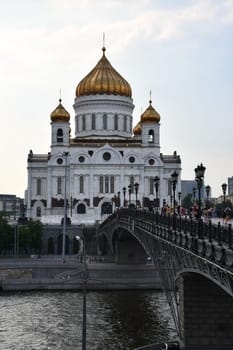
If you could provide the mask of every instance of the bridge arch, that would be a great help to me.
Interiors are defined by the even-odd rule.
[[[116,262],[119,264],[144,264],[147,262],[148,254],[144,247],[138,239],[133,234],[130,230],[126,230],[124,227],[120,227],[113,231],[111,239],[111,244],[113,248],[113,252],[116,257]]]

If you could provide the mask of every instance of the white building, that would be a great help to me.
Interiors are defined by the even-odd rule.
[[[63,106],[60,99],[58,106],[50,115],[51,123],[51,145],[49,154],[35,154],[30,150],[28,157],[28,187],[26,193],[27,215],[31,218],[36,219],[40,218],[43,223],[60,223],[64,215],[64,200],[66,192],[67,204],[67,214],[71,219],[72,223],[92,224],[102,219],[117,206],[121,206],[136,203],[135,183],[139,184],[137,199],[137,206],[153,206],[155,197],[154,177],[159,176],[158,198],[161,206],[164,201],[170,204],[171,174],[175,171],[179,174],[176,193],[181,190],[180,184],[181,164],[180,158],[175,152],[171,155],[162,155],[160,148],[160,116],[153,107],[150,101],[138,124],[132,130],[134,106],[129,83],[115,70],[105,56],[105,47],[103,53],[101,58],[97,64],[85,78],[77,85],[74,103],[75,119],[75,136],[71,138],[70,116]],[[129,196],[128,185],[132,185],[132,194]],[[124,204],[123,188],[126,187]]]

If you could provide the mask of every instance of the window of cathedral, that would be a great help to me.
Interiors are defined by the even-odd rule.
[[[104,114],[103,117],[103,130],[107,130],[107,114]]]
[[[57,180],[57,194],[62,194],[62,177],[58,177]]]
[[[124,119],[124,128],[123,126],[124,131],[127,131],[127,117],[125,114]]]
[[[109,152],[105,152],[103,155],[103,159],[107,161],[111,159],[111,154]]]
[[[76,121],[76,132],[80,131],[79,130],[79,121],[77,116]]]
[[[83,131],[87,130],[86,129],[86,118],[84,114],[82,117],[82,122],[83,126],[82,124],[83,128]]]
[[[118,116],[116,113],[114,116],[114,129],[117,130],[118,130]]]
[[[149,130],[149,132],[148,137],[149,135],[148,142],[150,143],[154,143],[154,131],[153,130]]]
[[[36,191],[37,195],[41,195],[42,189],[42,181],[39,177],[37,180],[37,186]]]
[[[37,207],[36,210],[36,215],[37,217],[41,217],[41,207]]]
[[[79,191],[80,193],[84,193],[84,176],[80,176],[79,183]]]
[[[77,213],[80,214],[85,214],[86,212],[86,208],[85,204],[81,203],[79,205],[78,203],[77,209]]]
[[[99,192],[102,193],[114,193],[115,189],[115,181],[114,176],[100,176],[99,179]]]
[[[62,158],[58,158],[57,160],[57,164],[59,164],[59,165],[63,164],[63,159]]]
[[[103,193],[103,182],[104,178],[105,177],[101,176],[99,178],[99,192],[102,193]]]
[[[129,156],[129,161],[130,163],[134,163],[135,161],[135,157],[131,156],[130,158]]]
[[[57,131],[57,142],[63,142],[63,131],[60,127]]]
[[[95,114],[92,114],[92,130],[95,130],[96,128],[96,118]]]
[[[79,158],[79,162],[82,163],[85,161],[85,157],[84,156],[80,156]]]
[[[112,193],[116,192],[114,190],[114,176],[111,176],[110,179],[110,192]]]
[[[154,178],[150,178],[149,187],[149,192],[150,194],[154,194]]]
[[[155,160],[151,158],[150,160],[149,158],[149,163],[150,165],[154,165],[155,161]]]

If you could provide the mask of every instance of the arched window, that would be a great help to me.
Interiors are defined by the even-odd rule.
[[[107,130],[107,114],[104,114],[103,117],[103,130]]]
[[[37,217],[41,217],[41,207],[37,207],[36,210],[36,215]]]
[[[96,128],[96,118],[95,114],[92,114],[92,130],[95,130]]]
[[[80,214],[85,214],[86,212],[86,208],[85,204],[81,203],[77,206],[77,213]]]
[[[57,179],[57,194],[62,194],[62,179],[63,178],[59,177]]]
[[[148,142],[150,143],[154,143],[154,131],[153,130],[149,130],[149,135]]]
[[[84,176],[80,176],[79,187],[79,191],[80,193],[84,193]]]
[[[83,131],[87,130],[86,129],[86,119],[84,114],[82,117]]]
[[[57,131],[57,142],[63,142],[63,131],[60,127]]]
[[[124,119],[124,131],[127,131],[127,117],[125,114]]]
[[[37,186],[36,191],[37,195],[41,195],[42,182],[40,178],[38,178],[37,181]]]
[[[114,116],[114,129],[117,130],[118,130],[118,116],[116,113]]]

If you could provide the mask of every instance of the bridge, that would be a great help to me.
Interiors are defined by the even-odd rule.
[[[174,321],[181,347],[190,350],[204,349],[213,350],[233,349],[233,234],[231,226],[215,225],[210,222],[204,224],[202,220],[196,221],[178,216],[169,216],[141,210],[122,208],[107,218],[98,228],[99,243],[103,254],[116,255],[118,263],[133,263],[146,261],[148,255],[159,270],[161,280],[164,288]]]

